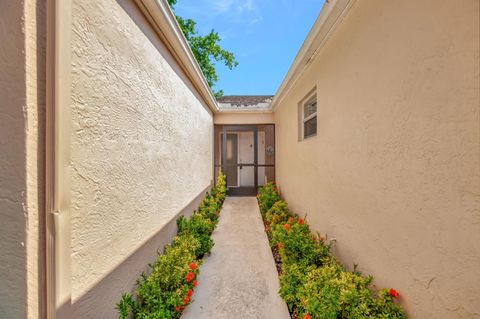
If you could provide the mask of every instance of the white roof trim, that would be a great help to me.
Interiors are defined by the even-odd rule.
[[[276,93],[271,104],[271,109],[274,110],[286,96],[289,91],[295,84],[298,79],[302,74],[307,66],[313,61],[316,55],[324,45],[353,4],[356,0],[326,0],[326,1],[319,15],[303,44],[289,70]]]
[[[208,84],[189,46],[171,9],[166,0],[134,0],[154,28],[155,31],[165,43],[172,53],[177,61],[200,94],[212,112],[219,112],[219,107],[211,89]]]

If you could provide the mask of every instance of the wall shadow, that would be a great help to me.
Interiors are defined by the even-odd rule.
[[[179,212],[161,229],[150,238],[119,265],[114,268],[111,272],[107,274],[86,293],[76,300],[72,301],[73,314],[72,318],[118,318],[118,313],[115,307],[116,303],[120,300],[122,293],[129,292],[134,292],[136,280],[142,272],[148,272],[148,264],[154,261],[159,253],[163,252],[164,246],[170,243],[173,237],[177,232],[176,220],[180,215],[190,216],[200,203],[211,186],[210,185],[196,197]]]
[[[46,237],[45,233],[46,223],[45,195],[46,162],[46,86],[47,78],[46,74],[47,44],[47,5],[46,1],[37,1],[35,10],[36,22],[36,66],[37,70],[36,85],[37,98],[36,113],[38,117],[37,126],[37,186],[38,230],[37,250],[38,256],[37,263],[38,275],[38,296],[38,318],[46,318]]]
[[[27,240],[26,233],[27,217],[26,202],[27,198],[26,151],[27,144],[26,137],[27,130],[26,111],[26,79],[24,18],[24,5],[22,1],[0,1],[0,117],[0,272],[0,318],[26,318],[27,282]]]

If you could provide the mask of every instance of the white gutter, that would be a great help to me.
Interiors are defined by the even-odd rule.
[[[208,84],[191,50],[169,5],[166,0],[135,0],[135,1],[156,32],[174,56],[182,68],[211,111],[215,113],[219,111],[219,107],[211,89]]]
[[[355,1],[356,0],[326,0],[324,5],[319,15],[303,44],[289,70],[276,93],[270,107],[273,112],[276,108],[285,97],[307,67],[315,58],[317,54],[322,48],[345,16]]]

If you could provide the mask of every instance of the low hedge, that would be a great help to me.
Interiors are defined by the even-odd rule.
[[[192,216],[188,218],[182,216],[177,219],[178,232],[171,244],[166,246],[163,254],[159,255],[154,263],[149,265],[150,269],[148,274],[143,273],[137,281],[137,288],[134,294],[124,294],[116,307],[119,313],[119,318],[152,319],[179,319],[185,307],[190,303],[194,288],[197,284],[196,279],[203,256],[210,251],[213,246],[213,241],[210,237],[218,221],[220,210],[227,193],[226,176],[220,172],[216,185],[206,196]]]
[[[286,202],[280,199],[275,183],[268,183],[260,189],[257,196],[261,213],[264,219],[265,227],[274,254],[280,257],[281,264],[280,283],[280,296],[284,299],[288,306],[293,318],[314,319],[365,319],[369,318],[396,319],[405,319],[406,315],[394,299],[399,297],[398,292],[393,289],[383,289],[377,292],[373,290],[371,286],[374,277],[364,276],[355,270],[351,272],[346,270],[330,253],[330,247],[322,237],[311,232],[307,222],[290,211]]]

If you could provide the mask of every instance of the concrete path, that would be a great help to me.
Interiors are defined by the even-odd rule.
[[[181,319],[289,319],[290,316],[286,305],[278,295],[279,284],[278,276],[263,225],[256,199],[252,197],[228,197],[223,206],[220,221],[213,235],[215,244],[210,255],[205,258],[198,279],[199,284],[193,295],[193,301],[186,309]]]

